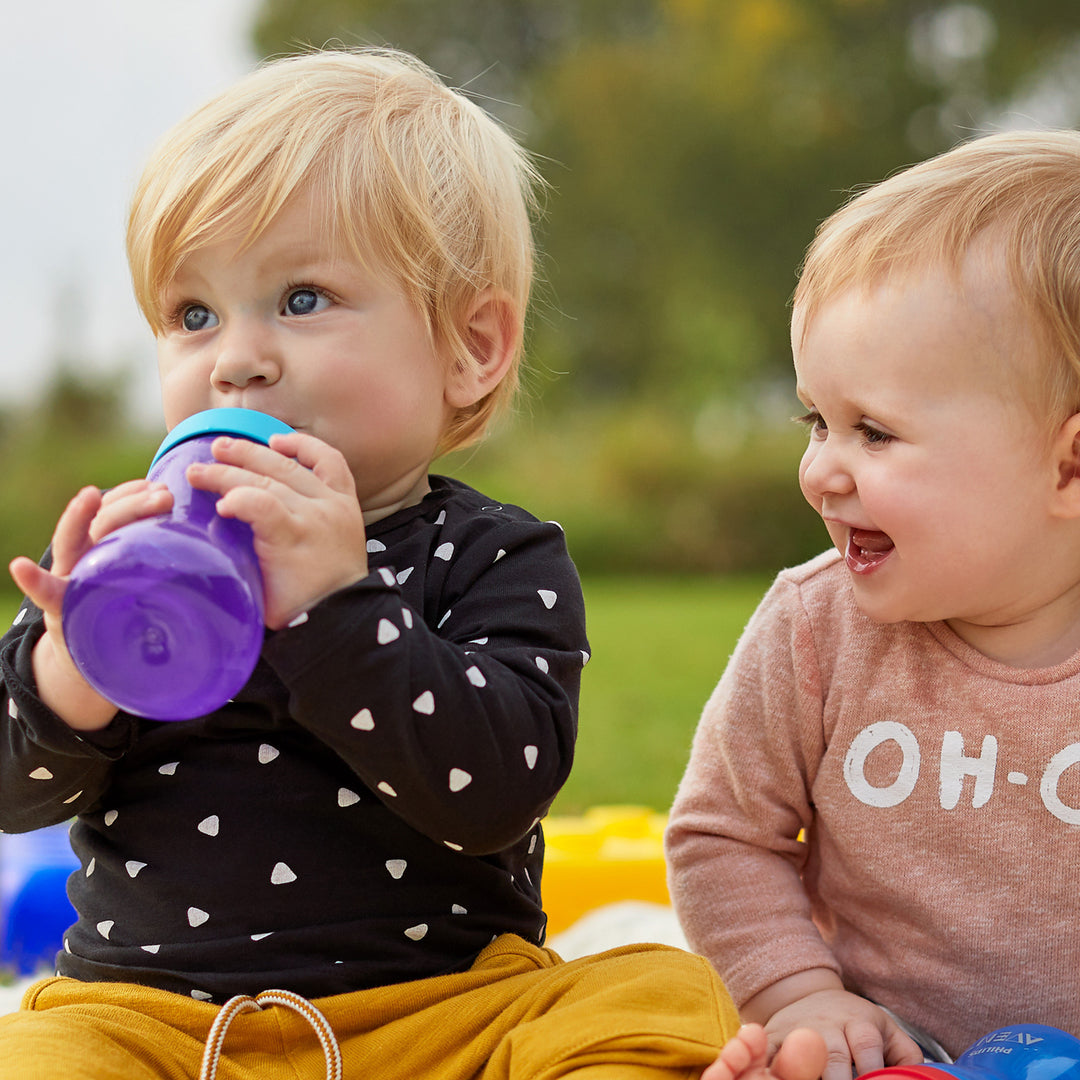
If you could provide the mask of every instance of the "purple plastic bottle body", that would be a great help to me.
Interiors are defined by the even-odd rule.
[[[1038,1024],[1018,1024],[998,1029],[982,1037],[960,1055],[954,1064],[928,1063],[922,1065],[890,1067],[865,1074],[861,1080],[871,1077],[896,1080],[1017,1080],[1080,1080],[1080,1040],[1059,1028]]]
[[[243,687],[257,663],[264,635],[262,582],[249,525],[216,514],[216,495],[191,488],[184,473],[192,462],[212,460],[211,444],[224,431],[268,442],[269,432],[290,430],[285,424],[249,410],[210,410],[185,422],[192,435],[175,428],[153,462],[147,477],[167,484],[175,499],[171,513],[126,525],[105,537],[79,560],[70,577],[64,599],[63,628],[69,651],[83,675],[102,695],[127,712],[154,720],[182,720],[204,715],[223,705]]]

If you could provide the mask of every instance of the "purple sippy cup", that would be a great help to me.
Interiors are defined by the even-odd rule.
[[[954,1064],[929,1063],[913,1066],[893,1066],[863,1074],[860,1080],[872,1077],[882,1080],[1016,1080],[1080,1080],[1080,1040],[1058,1028],[1040,1024],[1026,1023],[1000,1028],[981,1038],[959,1056]]]
[[[155,720],[182,720],[204,715],[221,706],[244,686],[256,665],[264,637],[263,586],[249,524],[216,514],[217,494],[193,489],[184,476],[190,463],[214,461],[210,448],[215,437],[224,433],[268,444],[271,435],[293,431],[288,425],[267,414],[240,408],[219,408],[199,412],[176,425],[161,444],[151,464],[147,479],[166,483],[174,497],[172,512],[128,524],[109,534],[80,558],[70,576],[63,602],[62,621],[67,648],[80,672],[99,693],[128,713]]]

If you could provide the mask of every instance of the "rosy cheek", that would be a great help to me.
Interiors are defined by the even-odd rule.
[[[822,502],[820,494],[816,494],[807,483],[806,475],[812,459],[809,449],[804,455],[800,463],[798,474],[800,488],[805,499],[812,507],[820,513]]]

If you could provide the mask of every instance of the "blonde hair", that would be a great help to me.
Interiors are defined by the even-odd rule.
[[[392,50],[324,50],[278,60],[260,67],[172,129],[154,151],[137,186],[128,221],[127,247],[136,298],[155,335],[163,330],[162,296],[185,258],[201,247],[237,236],[245,245],[255,241],[295,193],[312,191],[322,197],[330,241],[359,260],[387,268],[425,319],[435,347],[454,364],[475,365],[466,328],[471,303],[487,288],[510,297],[517,319],[513,363],[499,385],[478,403],[458,413],[443,436],[440,453],[480,439],[495,412],[512,400],[518,384],[524,316],[533,279],[534,255],[531,218],[542,182],[524,149],[480,107],[447,85],[414,56]]]
[[[1015,296],[1040,336],[1048,362],[1038,401],[1059,421],[1080,409],[1080,133],[1070,131],[1004,132],[978,138],[901,172],[854,196],[820,226],[805,258],[792,303],[804,329],[825,302],[851,287],[869,288],[894,274],[907,274],[931,267],[943,267],[960,277],[964,260],[977,240],[986,240],[1001,257]]]

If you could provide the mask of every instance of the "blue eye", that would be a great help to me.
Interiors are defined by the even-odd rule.
[[[316,290],[311,288],[298,288],[289,293],[285,302],[285,310],[288,315],[306,315],[315,313],[324,309],[328,302],[326,298]]]
[[[182,325],[185,330],[195,332],[208,328],[217,324],[217,318],[208,308],[200,304],[192,304],[185,308],[182,314]]]

